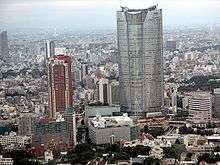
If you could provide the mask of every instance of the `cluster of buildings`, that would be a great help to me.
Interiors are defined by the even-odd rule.
[[[0,81],[0,125],[12,124],[18,127],[17,133],[13,132],[0,135],[0,144],[5,148],[23,148],[30,144],[30,152],[37,157],[45,157],[46,161],[52,160],[54,152],[64,152],[74,149],[77,143],[77,125],[88,127],[88,137],[95,146],[104,146],[118,142],[124,147],[140,145],[151,147],[150,156],[159,159],[163,158],[163,147],[170,147],[178,139],[186,146],[187,152],[198,153],[211,152],[219,143],[219,135],[208,136],[194,135],[180,135],[176,129],[181,125],[191,124],[193,128],[205,128],[212,123],[218,129],[220,122],[220,93],[219,89],[203,91],[197,90],[180,91],[180,86],[185,88],[196,84],[186,83],[194,76],[219,75],[219,48],[209,40],[194,42],[187,43],[188,33],[180,32],[174,36],[165,33],[165,43],[163,45],[162,10],[154,6],[145,9],[130,9],[124,6],[117,13],[117,46],[115,36],[108,34],[94,38],[94,35],[83,36],[59,36],[62,38],[51,37],[51,41],[46,41],[40,38],[30,43],[21,43],[17,41],[9,47],[12,56],[18,55],[15,60],[8,63],[4,63],[9,55],[7,32],[0,32],[0,53],[1,65],[0,78],[4,81]],[[171,124],[177,127],[169,129],[165,135],[155,138],[150,135],[139,134],[144,125],[170,128]],[[179,121],[175,121],[175,116],[181,112],[188,114]],[[194,33],[192,40],[196,40],[201,37],[205,38],[206,34]],[[12,161],[11,159],[0,157],[0,161]]]

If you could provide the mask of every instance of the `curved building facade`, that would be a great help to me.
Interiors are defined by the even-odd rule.
[[[161,108],[163,107],[163,56],[162,19],[162,10],[156,8],[158,7],[154,6],[146,9],[129,9],[123,6],[120,11],[117,12],[117,35],[118,39],[119,61],[119,70],[120,92],[120,102],[122,112],[126,112],[131,116],[144,116],[148,113],[161,112]]]

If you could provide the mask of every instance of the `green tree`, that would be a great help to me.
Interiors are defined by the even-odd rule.
[[[161,163],[162,162],[158,159],[155,159],[151,157],[150,157],[146,159],[145,158],[144,165],[160,165]]]
[[[1,156],[3,152],[3,148],[1,144],[0,145],[0,154]]]
[[[163,148],[164,157],[167,158],[171,158],[180,159],[181,154],[186,151],[185,145],[181,144],[174,144],[170,147]]]
[[[214,152],[220,152],[220,146],[216,146],[214,149]]]
[[[192,153],[187,153],[186,156],[185,160],[187,161],[191,161],[192,157]]]
[[[125,152],[121,152],[116,154],[115,155],[115,160],[128,160],[129,159],[129,155]]]
[[[86,144],[80,144],[76,145],[75,149],[68,152],[66,156],[66,158],[72,163],[70,164],[75,164],[79,163],[84,164],[88,162],[90,160],[94,159],[95,157],[95,153],[90,145],[85,143]]]
[[[154,137],[160,136],[164,134],[165,132],[164,128],[162,127],[153,127],[149,128],[148,125],[145,125],[143,131],[145,132],[143,133],[148,133],[152,135]]]

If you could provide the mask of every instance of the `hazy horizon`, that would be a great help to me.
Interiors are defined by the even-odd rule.
[[[5,0],[0,0],[0,29],[6,29],[15,31],[24,30],[39,29],[53,31],[57,28],[57,31],[72,30],[85,30],[116,29],[116,11],[120,9],[120,6],[126,6],[130,8],[146,8],[153,5],[158,4],[158,8],[162,8],[163,12],[163,22],[165,27],[188,26],[196,26],[207,25],[211,26],[216,25],[220,26],[220,1],[216,0],[187,0],[183,1],[167,0],[42,0],[34,1],[22,0],[18,1],[14,0],[9,1]]]

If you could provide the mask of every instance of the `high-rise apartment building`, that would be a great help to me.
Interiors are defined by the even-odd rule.
[[[109,104],[112,105],[118,105],[120,104],[120,100],[119,97],[120,99],[119,88],[119,82],[116,80],[110,80],[109,89],[110,96],[109,100]]]
[[[110,95],[109,90],[109,80],[105,78],[101,78],[97,83],[98,99],[101,103],[105,104],[109,104],[109,96],[110,98],[109,93]]]
[[[62,55],[58,55],[51,58],[50,58],[48,66],[48,79],[49,85],[48,83],[49,89],[49,109],[50,107],[49,115],[51,118],[55,118],[57,112],[62,113],[67,108],[72,107],[73,103],[73,89],[72,76],[71,65],[72,61],[70,56]]]
[[[8,49],[8,42],[7,31],[4,31],[0,32],[0,59],[2,60],[6,60],[7,59],[9,54]]]
[[[121,110],[133,116],[143,116],[149,113],[155,113],[161,112],[161,108],[163,107],[163,55],[162,18],[162,10],[157,8],[157,6],[153,6],[146,9],[129,9],[123,6],[120,11],[117,12],[117,27],[119,59],[119,72],[120,94],[120,98]]]
[[[54,41],[47,41],[46,44],[46,57],[47,59],[54,56],[55,54],[55,45]]]

